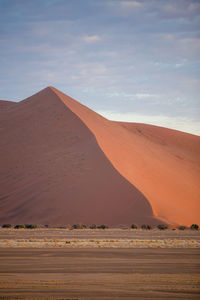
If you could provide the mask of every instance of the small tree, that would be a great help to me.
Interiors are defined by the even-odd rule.
[[[88,227],[91,229],[96,229],[98,227],[94,224],[92,224]]]
[[[23,224],[18,224],[13,228],[17,229],[21,229],[25,228],[25,225]]]
[[[37,225],[35,224],[25,224],[25,228],[28,229],[33,229],[37,228]]]
[[[82,229],[86,229],[88,227],[84,224],[80,224],[81,228]]]
[[[11,228],[13,226],[10,224],[4,224],[3,223],[2,228]]]
[[[132,224],[131,227],[131,229],[137,229],[139,227],[135,224]]]
[[[168,229],[168,225],[164,224],[160,224],[156,227],[160,230],[164,230]]]
[[[107,229],[109,227],[107,225],[103,224],[96,227],[99,229]]]
[[[180,230],[185,230],[186,228],[186,226],[182,225],[177,228]]]
[[[88,227],[84,224],[78,224],[80,223],[72,225],[71,229],[84,229]]]
[[[199,229],[199,225],[197,224],[192,224],[190,227],[190,229],[194,230],[198,230]]]
[[[141,227],[143,229],[149,230],[152,229],[150,225],[143,224]]]

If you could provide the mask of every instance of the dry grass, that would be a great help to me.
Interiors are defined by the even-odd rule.
[[[156,239],[158,240],[150,239],[91,239],[67,239],[69,240],[56,238],[51,239],[45,238],[38,239],[34,238],[27,239],[0,239],[0,247],[3,248],[8,247],[41,248],[67,247],[76,248],[95,248],[99,247],[106,248],[200,248],[200,240],[168,239]]]
[[[98,229],[92,230],[88,229],[74,230],[55,228],[42,229],[41,227],[36,229],[28,230],[24,229],[20,230],[10,229],[0,229],[0,248],[20,248],[18,247],[27,248],[200,248],[200,231],[193,231],[189,230],[181,231],[179,230],[173,231],[169,229],[164,231],[156,230],[156,229],[148,231],[139,229],[138,230],[122,229],[112,229],[102,230]]]

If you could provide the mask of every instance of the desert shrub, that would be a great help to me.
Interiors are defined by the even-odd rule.
[[[79,229],[80,227],[80,225],[78,224],[73,224],[71,227],[71,229]]]
[[[160,230],[164,230],[168,229],[168,225],[166,224],[160,224],[156,227]]]
[[[94,224],[92,224],[88,227],[91,229],[96,229],[98,227]]]
[[[96,227],[99,229],[107,229],[109,227],[107,225],[103,224]]]
[[[182,225],[177,228],[180,230],[185,230],[186,228],[186,226]]]
[[[13,226],[10,224],[4,224],[3,223],[2,228],[11,228]]]
[[[86,229],[88,227],[84,224],[80,224],[81,229]]]
[[[150,225],[143,224],[142,226],[141,224],[141,228],[144,229],[148,230],[152,229]]]
[[[25,224],[25,228],[28,229],[33,229],[37,228],[37,225],[35,224]]]
[[[17,229],[21,229],[25,228],[25,225],[23,224],[17,224],[17,226],[16,224],[14,228]]]
[[[73,224],[71,228],[72,229],[84,229],[88,227],[84,224]]]
[[[192,224],[190,227],[190,229],[194,230],[198,230],[199,229],[199,225],[195,224]]]
[[[137,229],[139,227],[135,224],[132,224],[131,227],[131,229]]]

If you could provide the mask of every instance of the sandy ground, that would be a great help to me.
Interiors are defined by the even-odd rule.
[[[170,229],[165,231],[153,230],[149,231],[143,230],[116,229],[98,230],[82,230],[52,229],[44,229],[26,230],[0,229],[0,299],[157,299],[199,299],[200,295],[200,232],[188,230],[183,231]]]
[[[49,238],[49,239],[53,238],[64,239],[62,238],[71,239],[75,238],[78,239],[139,239],[174,239],[195,240],[200,241],[200,231],[193,230],[183,230],[185,231],[177,230],[170,230],[172,229],[164,230],[159,230],[155,229],[151,230],[146,230],[136,229],[138,230],[126,229],[112,228],[104,230],[98,229],[91,230],[91,229],[72,230],[68,229],[52,228],[24,229],[8,229],[0,228],[0,239],[24,239],[33,238],[40,239]]]
[[[200,276],[199,272],[200,268],[199,253],[199,249],[0,249],[0,261],[1,267],[0,276],[1,280],[0,289],[0,298],[3,299],[39,299],[150,299],[199,299],[200,291]]]

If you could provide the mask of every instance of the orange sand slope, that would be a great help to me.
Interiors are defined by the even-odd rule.
[[[200,137],[177,131],[144,124],[113,122],[106,119],[69,97],[54,88],[49,87],[21,102],[9,105],[0,100],[0,153],[1,157],[0,176],[0,223],[38,223],[63,224],[81,222],[88,224],[93,223],[106,223],[110,225],[137,223],[158,224],[161,219],[169,223],[186,224],[199,223],[200,201],[200,190],[198,185],[199,169]]]

